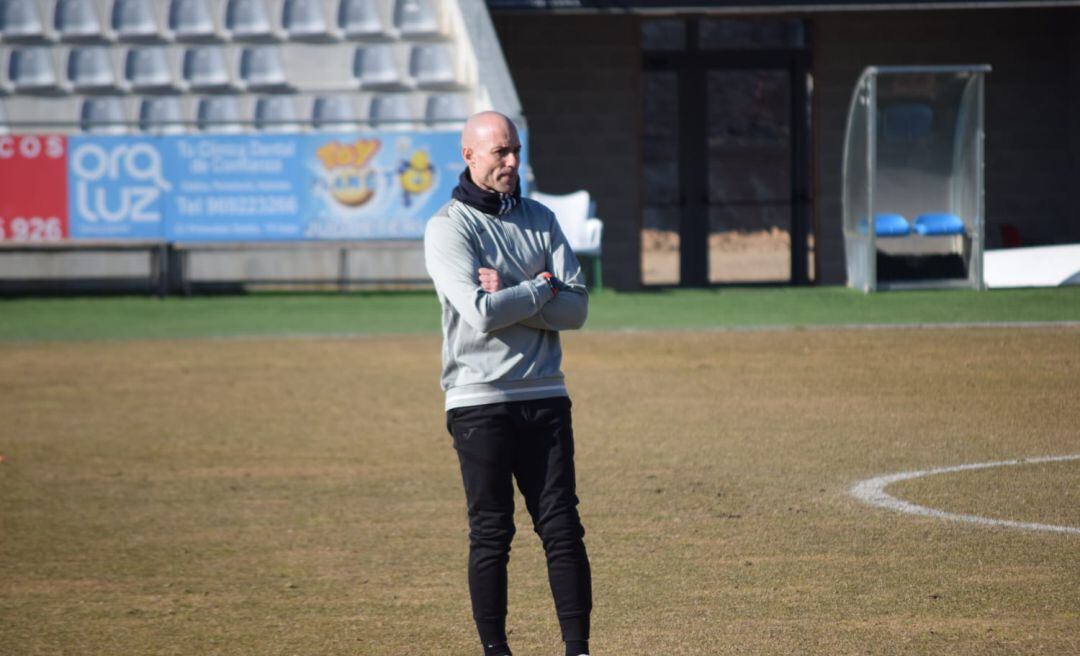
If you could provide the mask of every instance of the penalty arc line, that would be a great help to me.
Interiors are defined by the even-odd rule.
[[[1080,460],[1080,453],[1070,455],[1052,456],[981,463],[899,473],[876,477],[858,482],[849,491],[852,496],[868,504],[904,513],[953,521],[967,522],[987,526],[997,526],[1024,530],[1049,532],[1080,535],[1080,527],[1065,526],[1004,520],[972,515],[951,513],[904,501],[890,495],[884,491],[886,487],[896,482],[934,475],[1019,465],[1048,463]]]

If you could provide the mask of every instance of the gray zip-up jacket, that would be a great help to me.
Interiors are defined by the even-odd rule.
[[[437,212],[427,223],[424,240],[426,268],[435,285],[442,308],[443,351],[441,384],[446,393],[446,409],[503,402],[567,396],[561,365],[560,330],[581,328],[587,316],[588,299],[579,264],[551,211],[540,203],[524,197],[512,211],[502,216],[490,215],[454,199]],[[482,267],[498,270],[503,289],[493,293],[484,292],[478,281],[478,269]],[[558,294],[540,274],[546,270],[557,279]]]

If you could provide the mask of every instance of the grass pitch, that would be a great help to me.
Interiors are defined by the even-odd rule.
[[[565,367],[574,402],[579,490],[594,572],[594,654],[1080,654],[1080,540],[1073,536],[988,528],[902,515],[862,505],[846,493],[855,481],[886,473],[1032,456],[1080,453],[1080,327],[734,332],[585,332],[564,335]],[[441,413],[437,334],[353,338],[99,342],[16,342],[0,344],[0,572],[0,652],[5,654],[476,655],[465,577],[467,530],[457,464]],[[901,483],[888,491],[916,503],[1000,518],[1080,526],[1080,461],[946,475]],[[511,563],[510,638],[517,654],[561,654],[540,548],[522,508]]]
[[[0,341],[164,339],[201,337],[334,336],[368,334],[434,333],[439,331],[439,304],[431,291],[330,294],[263,293],[230,297],[139,297],[0,300]],[[787,326],[827,326],[861,324],[962,324],[992,322],[1080,322],[1080,285],[1047,289],[1015,289],[984,291],[948,290],[893,292],[868,295],[841,287],[675,290],[626,293],[607,291],[592,294],[587,330],[728,329]]]

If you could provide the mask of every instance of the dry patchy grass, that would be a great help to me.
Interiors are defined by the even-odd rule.
[[[565,367],[574,399],[580,493],[595,577],[595,654],[1059,654],[1080,652],[1080,541],[1075,537],[953,524],[864,507],[845,493],[856,480],[883,473],[1010,458],[1080,452],[1080,330],[1065,328],[986,330],[855,330],[734,333],[567,334]],[[456,461],[443,425],[436,336],[335,340],[134,342],[0,345],[0,499],[0,652],[7,654],[476,654],[465,583],[466,525]],[[921,504],[1004,518],[1080,525],[1076,500],[1080,462],[935,476],[889,489]],[[541,552],[522,510],[511,565],[511,638],[519,655],[560,653]]]

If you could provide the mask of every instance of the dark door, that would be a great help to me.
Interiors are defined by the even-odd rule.
[[[644,229],[642,243],[644,284],[653,285],[707,286],[717,284],[777,283],[803,284],[810,281],[809,148],[808,57],[801,23],[790,21],[736,21],[702,18],[648,20],[643,23],[643,155]]]

